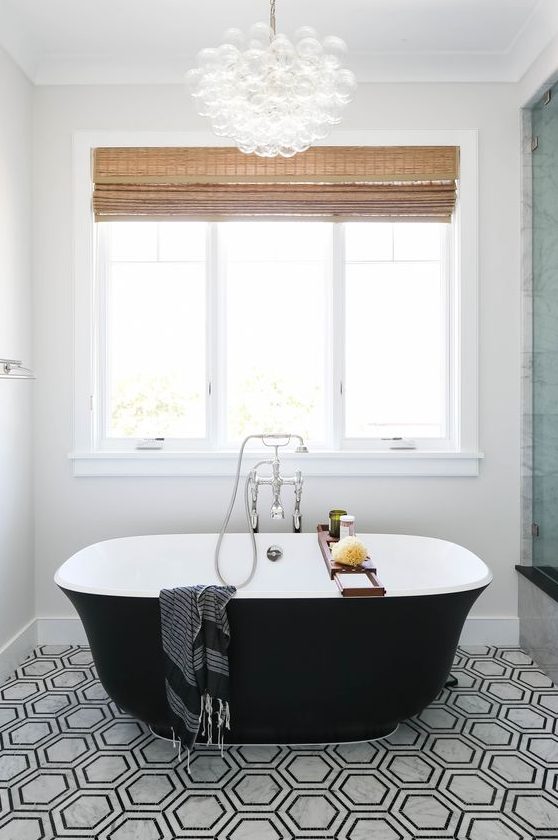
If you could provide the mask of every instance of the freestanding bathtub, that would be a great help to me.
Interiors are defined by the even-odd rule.
[[[227,739],[233,743],[311,743],[369,739],[390,733],[399,722],[418,713],[436,697],[448,677],[464,621],[474,602],[493,577],[484,562],[465,548],[439,539],[385,534],[359,534],[376,562],[386,597],[343,598],[326,571],[315,534],[274,534],[257,534],[259,566],[252,582],[230,601],[231,730]],[[160,589],[199,583],[217,583],[212,559],[217,537],[212,534],[133,536],[94,544],[76,553],[59,568],[54,579],[76,608],[83,623],[101,682],[117,705],[160,731],[169,728],[163,673],[158,597]],[[251,554],[248,534],[227,534],[221,551],[221,568],[229,583],[242,580],[250,566]],[[265,552],[274,543],[283,548],[283,558],[271,563]]]

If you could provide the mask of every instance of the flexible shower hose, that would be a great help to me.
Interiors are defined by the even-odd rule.
[[[215,570],[218,578],[224,585],[228,585],[221,572],[219,563],[221,546],[234,506],[236,499],[240,477],[240,473],[245,446],[250,439],[261,437],[258,435],[250,435],[245,438],[241,445],[238,458],[235,477],[231,499],[218,538],[215,551],[214,560]],[[246,515],[252,546],[252,562],[251,569],[245,580],[236,585],[236,589],[241,588],[249,584],[253,578],[256,570],[257,562],[257,549],[256,542],[249,511],[248,492],[248,478],[245,484],[244,498]]]

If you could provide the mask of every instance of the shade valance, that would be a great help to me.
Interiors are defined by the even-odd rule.
[[[420,147],[336,147],[314,147],[292,158],[264,158],[244,154],[234,148],[122,148],[96,148],[93,153],[93,210],[97,221],[139,218],[177,218],[202,219],[295,217],[341,219],[376,218],[391,219],[449,221],[455,205],[459,167],[459,148],[452,146]]]

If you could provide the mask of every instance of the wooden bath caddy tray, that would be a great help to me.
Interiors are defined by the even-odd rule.
[[[335,581],[344,597],[373,597],[384,596],[386,590],[378,578],[376,569],[364,569],[360,567],[350,567],[334,562],[332,558],[330,544],[339,541],[330,536],[328,526],[323,524],[317,524],[318,540],[324,561],[330,578]],[[351,576],[355,576],[353,580],[351,585]]]

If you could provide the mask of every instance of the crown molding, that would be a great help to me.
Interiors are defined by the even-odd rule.
[[[360,83],[459,82],[516,82],[524,72],[517,69],[515,58],[512,62],[507,55],[484,53],[474,54],[441,53],[429,54],[389,53],[375,54],[351,53],[350,65]],[[174,55],[157,56],[150,54],[149,64],[135,57],[125,60],[102,56],[82,55],[70,56],[52,55],[38,60],[33,81],[38,85],[100,85],[183,84],[185,71],[193,65],[193,57]]]

